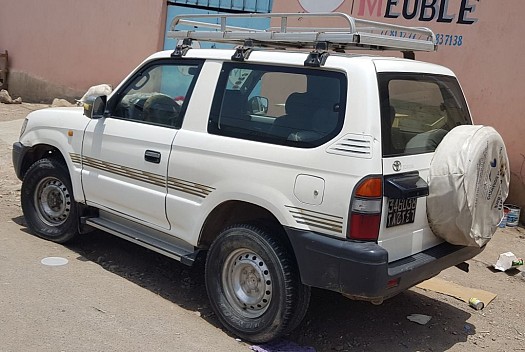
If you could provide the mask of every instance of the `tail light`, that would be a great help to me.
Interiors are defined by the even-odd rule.
[[[379,176],[368,176],[361,180],[356,187],[352,195],[350,207],[349,221],[347,235],[349,239],[369,241],[377,241],[379,234],[381,215],[383,189],[383,179]]]

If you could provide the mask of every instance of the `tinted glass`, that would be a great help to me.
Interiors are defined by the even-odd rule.
[[[252,65],[232,63],[225,63],[214,99],[210,118],[209,131],[211,133],[269,143],[299,147],[316,147],[335,137],[341,129],[344,117],[346,90],[346,78],[344,74],[337,72],[308,69],[277,67],[262,65]]]
[[[454,77],[436,75],[418,74],[387,73],[379,75],[379,83],[381,103],[383,152],[384,156],[406,155],[430,152],[434,151],[448,131],[456,126],[471,123],[470,117],[464,97],[457,81]]]
[[[200,68],[200,64],[178,64],[171,62],[148,65],[141,72],[131,79],[130,84],[119,94],[120,98],[113,110],[113,116],[133,120],[170,127],[180,128],[185,108]]]

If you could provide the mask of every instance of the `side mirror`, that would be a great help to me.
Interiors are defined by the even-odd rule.
[[[83,103],[84,111],[84,115],[92,119],[99,119],[106,116],[105,115],[107,99],[107,96],[103,95],[104,96],[91,96],[87,98]]]
[[[260,96],[254,96],[248,100],[248,107],[247,109],[249,114],[256,115],[263,115],[267,113],[268,111],[269,102],[268,98]]]

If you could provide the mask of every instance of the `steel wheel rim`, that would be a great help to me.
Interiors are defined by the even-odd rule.
[[[58,178],[52,177],[45,177],[38,183],[34,197],[34,203],[38,217],[48,226],[58,226],[66,222],[71,211],[71,196],[66,186]]]
[[[272,278],[269,270],[264,260],[256,253],[248,249],[238,249],[231,253],[226,260],[223,267],[222,276],[222,282],[226,299],[237,313],[248,318],[256,318],[264,314],[267,310],[273,294],[272,285]]]

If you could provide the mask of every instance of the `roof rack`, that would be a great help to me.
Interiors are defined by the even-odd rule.
[[[279,48],[317,48],[319,43],[323,43],[322,48],[339,52],[346,50],[362,49],[383,50],[397,50],[405,52],[418,51],[436,51],[435,34],[429,28],[401,26],[355,18],[343,13],[271,13],[267,14],[221,14],[181,15],[174,17],[167,37],[175,39],[187,39],[212,42],[234,44],[244,46],[247,40],[252,46]],[[341,28],[318,28],[291,26],[287,23],[289,19],[307,19],[328,18],[335,21],[337,19],[345,25]],[[272,24],[279,23],[279,27],[274,27],[264,30],[231,26],[231,20],[240,18],[269,18]],[[180,29],[181,26],[190,26],[192,30]],[[215,23],[203,22],[210,21]]]

